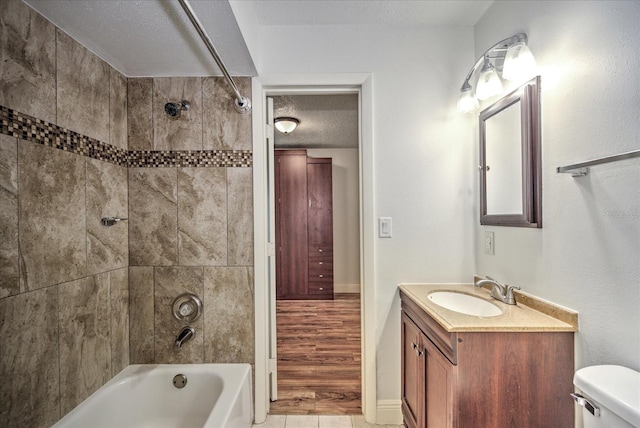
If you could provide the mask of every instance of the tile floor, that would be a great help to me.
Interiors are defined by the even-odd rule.
[[[267,420],[261,424],[254,424],[253,428],[401,428],[403,425],[373,425],[365,422],[364,417],[360,415],[268,415]]]

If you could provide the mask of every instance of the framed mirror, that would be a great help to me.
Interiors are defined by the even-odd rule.
[[[480,147],[480,221],[482,225],[488,225],[542,228],[540,113],[540,102],[539,97],[540,77],[537,76],[481,112],[479,117]]]

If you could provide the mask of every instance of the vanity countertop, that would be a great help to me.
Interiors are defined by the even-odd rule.
[[[523,292],[515,291],[517,305],[508,305],[490,297],[489,290],[469,284],[400,284],[399,288],[401,292],[422,309],[444,328],[449,332],[478,332],[482,331],[491,332],[573,332],[578,331],[578,314],[572,310],[559,306]],[[497,316],[485,318],[456,312],[437,305],[428,299],[428,295],[436,291],[443,291],[460,292],[478,297],[490,302],[501,309],[503,313]]]

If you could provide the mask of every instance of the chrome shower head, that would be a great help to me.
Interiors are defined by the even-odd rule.
[[[166,114],[171,118],[175,119],[179,117],[182,111],[186,111],[190,109],[190,102],[186,101],[187,100],[183,100],[179,102],[169,102],[165,104],[164,109]]]

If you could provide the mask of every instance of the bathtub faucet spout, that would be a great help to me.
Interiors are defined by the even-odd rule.
[[[190,326],[184,326],[179,333],[175,341],[174,345],[174,349],[180,350],[184,343],[193,339],[195,334],[195,330]]]

